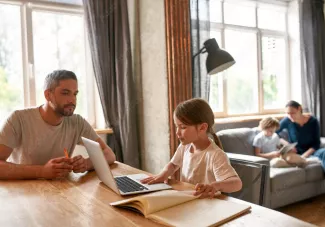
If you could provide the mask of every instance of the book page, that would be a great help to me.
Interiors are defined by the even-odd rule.
[[[284,145],[279,151],[281,155],[284,155],[293,149],[297,144],[296,141],[295,143]]]
[[[132,202],[120,205],[118,205],[118,207],[123,208],[130,210],[131,210],[138,213],[143,214],[144,208],[143,204],[141,202],[137,201],[134,201]]]
[[[131,207],[141,209],[141,211],[146,218],[150,214],[173,206],[193,200],[197,199],[197,196],[193,196],[194,191],[186,191],[166,190],[155,192],[139,196],[129,199],[119,201],[109,204],[115,206],[125,207],[130,205]],[[141,207],[139,204],[133,205],[132,204],[137,201],[141,203]]]
[[[194,200],[166,209],[157,212],[152,214],[148,215],[148,218],[165,225],[170,226],[184,227],[193,226],[199,227],[214,226],[220,225],[241,214],[246,212],[250,209],[250,205],[240,204],[236,203],[218,199],[214,198],[215,199],[198,199]]]

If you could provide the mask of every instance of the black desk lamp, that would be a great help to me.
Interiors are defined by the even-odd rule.
[[[210,76],[211,75],[221,72],[225,70],[236,63],[234,59],[229,53],[224,50],[220,49],[217,43],[215,38],[211,38],[204,42],[204,47],[200,49],[198,53],[197,53],[193,56],[193,60],[199,54],[208,52],[208,57],[207,55],[206,64],[207,72]]]

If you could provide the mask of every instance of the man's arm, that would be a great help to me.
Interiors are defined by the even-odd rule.
[[[6,161],[12,152],[13,149],[2,144],[0,144],[0,179],[2,180],[15,179],[32,179],[39,178],[40,176],[42,166],[23,165],[19,165],[7,162]]]
[[[110,164],[111,164],[115,162],[116,161],[116,157],[114,153],[110,147],[100,138],[99,137],[96,141],[99,143],[103,151],[105,157],[109,165]]]
[[[64,157],[52,159],[47,163],[44,166],[40,165],[29,165],[17,164],[11,163],[6,161],[12,152],[13,149],[0,143],[0,180],[7,180],[30,179],[35,179],[42,178],[51,179],[55,178],[64,177],[72,170],[72,166],[68,164],[70,161]]]
[[[94,167],[90,159],[90,158],[85,159],[80,156],[80,155],[73,158],[72,164],[74,167],[74,172],[82,172],[94,169]],[[99,138],[95,141],[99,143],[103,151],[103,153],[108,164],[111,164],[115,162],[116,161],[116,157],[114,153],[110,147],[100,138]]]

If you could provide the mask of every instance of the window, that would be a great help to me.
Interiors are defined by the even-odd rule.
[[[20,108],[24,106],[24,102],[23,81],[21,77],[23,71],[22,62],[22,49],[21,32],[20,7],[13,5],[6,5],[0,4],[0,14],[2,18],[0,21],[0,121],[12,111],[12,109]]]
[[[74,72],[78,75],[78,85],[80,92],[78,95],[78,103],[76,111],[86,117],[88,117],[87,110],[87,105],[85,93],[86,89],[85,72],[86,71],[84,58],[85,52],[83,18],[79,15],[60,14],[51,12],[41,11],[32,11],[33,35],[34,68],[36,95],[36,105],[41,105],[45,100],[43,93],[43,83],[46,75],[54,69],[68,69]]]
[[[286,101],[281,97],[286,97],[285,90],[286,92],[286,68],[285,38],[279,38],[267,36],[262,36],[262,66],[261,70],[263,81],[263,85],[264,109],[275,109],[280,108],[284,106]]]
[[[7,3],[0,3],[0,14],[2,18],[0,24],[0,124],[13,110],[26,107],[41,105],[45,100],[43,93],[43,83],[46,75],[56,69],[66,69],[75,72],[78,78],[79,92],[77,102],[77,107],[75,112],[80,114],[84,117],[94,126],[96,126],[95,113],[95,99],[97,91],[94,84],[93,75],[89,73],[91,67],[85,63],[90,62],[85,33],[82,5],[82,0],[64,0],[59,1],[47,1],[34,3],[34,1],[14,1]]]
[[[210,0],[210,37],[216,39],[220,47],[226,50],[234,57],[236,64],[220,74],[212,76],[210,82],[210,94],[209,101],[211,106],[217,117],[272,113],[280,112],[283,108],[286,102],[291,98],[290,87],[290,56],[293,52],[290,49],[290,41],[299,39],[299,37],[293,37],[289,31],[288,19],[287,15],[289,4],[285,3],[280,3],[276,5],[263,3],[258,1],[244,0]],[[299,68],[300,64],[295,66]]]

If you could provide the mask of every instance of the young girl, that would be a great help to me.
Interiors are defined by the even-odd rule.
[[[220,149],[221,145],[213,130],[214,120],[214,114],[208,103],[202,99],[191,99],[178,105],[174,112],[174,120],[176,127],[176,134],[181,143],[177,149],[172,159],[164,168],[160,174],[142,180],[142,183],[154,184],[167,181],[168,177],[172,175],[179,169],[181,173],[180,181],[190,183],[196,185],[194,195],[200,195],[200,198],[213,197],[217,191],[230,193],[241,190],[242,182],[235,171],[232,167],[224,151]],[[207,136],[209,134],[213,135],[214,141]]]

